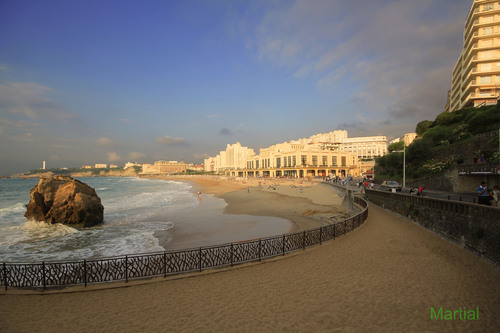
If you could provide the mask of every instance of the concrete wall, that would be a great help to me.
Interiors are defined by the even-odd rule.
[[[467,164],[453,167],[437,175],[425,178],[406,181],[406,187],[418,187],[424,185],[427,189],[434,190],[458,193],[475,193],[482,180],[488,183],[488,189],[493,189],[494,184],[500,186],[500,174],[498,173],[496,164],[486,164],[482,165],[478,164]]]
[[[457,243],[491,262],[500,268],[500,209],[477,204],[408,195],[367,189],[366,196],[369,201],[404,216],[426,228],[431,230],[445,238]]]

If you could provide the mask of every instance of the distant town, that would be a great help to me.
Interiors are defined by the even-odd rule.
[[[242,145],[238,142],[227,145],[225,150],[220,151],[218,155],[204,159],[204,164],[195,164],[182,161],[166,161],[162,160],[149,163],[128,162],[122,167],[116,164],[98,163],[91,165],[83,165],[79,168],[61,168],[54,171],[81,175],[79,176],[128,175],[136,174],[141,175],[206,173],[237,177],[283,177],[300,178],[323,177],[357,177],[370,178],[374,177],[375,157],[382,156],[388,153],[388,144],[401,141],[407,147],[416,137],[417,133],[408,133],[399,138],[389,142],[385,136],[349,137],[347,130],[337,130],[327,133],[320,133],[310,137],[277,144],[261,149],[258,154],[252,149]],[[33,170],[28,173],[15,175],[20,176],[35,175],[49,171],[44,160],[41,169]]]

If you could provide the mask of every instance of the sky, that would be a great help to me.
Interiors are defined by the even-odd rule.
[[[383,135],[390,140],[414,131],[418,121],[432,120],[444,110],[453,68],[462,49],[464,23],[473,0],[226,0],[197,1],[109,0],[1,0],[0,5],[0,176],[40,168],[45,159],[47,168],[74,167],[98,163],[124,164],[129,161],[151,163],[157,160],[174,160],[197,164],[236,142],[257,150],[279,143],[337,130],[347,130],[349,137]]]

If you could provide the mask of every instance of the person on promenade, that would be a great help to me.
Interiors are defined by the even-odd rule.
[[[500,201],[499,203],[500,197],[500,189],[498,185],[495,185],[492,192],[492,205],[495,207],[500,207]]]
[[[478,196],[478,204],[490,205],[487,189],[487,183],[483,181],[480,185],[477,190]]]
[[[420,186],[418,189],[417,194],[415,195],[419,196],[423,196],[423,191],[425,188],[425,186]]]
[[[479,161],[481,164],[485,164],[486,160],[485,162],[485,158],[484,154],[481,154]]]

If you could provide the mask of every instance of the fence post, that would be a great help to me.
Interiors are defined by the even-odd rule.
[[[125,256],[125,275],[126,283],[128,283],[128,256]]]
[[[5,290],[9,289],[8,288],[8,284],[7,273],[6,265],[4,261],[3,266],[3,270],[4,280]]]
[[[84,286],[87,287],[87,269],[86,260],[85,258],[83,262],[84,268]]]
[[[259,263],[261,260],[261,249],[262,245],[261,238],[259,238],[259,254],[258,252],[259,258]]]
[[[233,255],[234,249],[233,243],[231,243],[231,254],[230,259],[231,263],[231,267],[233,267],[234,257],[233,259],[234,253]]]
[[[199,272],[203,271],[202,270],[202,249],[200,246],[199,251]]]
[[[43,285],[43,289],[45,292],[46,288],[46,281],[45,268],[45,264],[46,263],[42,262],[42,271]]]
[[[284,257],[285,253],[285,235],[283,235],[282,244],[282,254]]]
[[[164,276],[166,279],[167,273],[167,264],[166,255],[166,251],[164,251],[163,259],[164,267]]]

